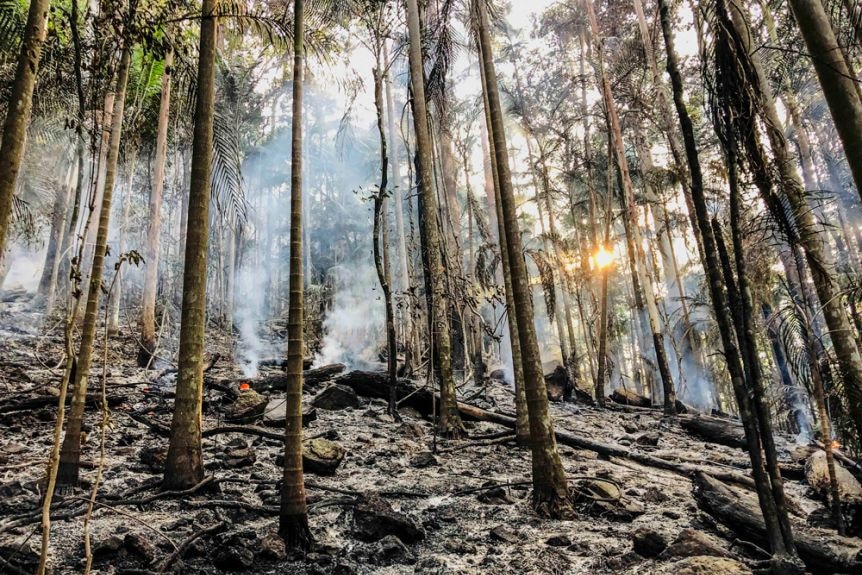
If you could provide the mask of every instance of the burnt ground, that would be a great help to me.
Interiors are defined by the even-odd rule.
[[[165,572],[212,573],[243,570],[252,573],[524,573],[725,574],[748,573],[757,552],[697,506],[688,476],[561,445],[562,462],[583,496],[574,520],[543,520],[532,511],[530,497],[530,456],[506,438],[496,438],[504,428],[489,422],[467,422],[470,435],[492,439],[435,440],[432,423],[411,409],[402,410],[402,423],[387,415],[384,401],[360,397],[358,406],[335,410],[316,409],[317,418],[308,424],[305,437],[324,437],[342,446],[347,454],[333,476],[307,475],[310,521],[317,547],[305,558],[286,557],[276,535],[280,441],[246,434],[221,434],[203,439],[209,484],[188,495],[163,495],[159,490],[161,456],[168,440],[156,428],[170,423],[171,392],[154,382],[159,373],[135,368],[136,341],[121,335],[110,342],[107,389],[114,402],[106,443],[103,478],[90,528],[95,557],[93,573],[158,572],[170,556],[176,556]],[[0,313],[0,558],[0,572],[30,572],[38,555],[39,529],[31,513],[38,510],[56,410],[62,343],[61,330],[43,328],[41,316],[9,306]],[[744,451],[698,440],[653,409],[601,410],[580,404],[556,403],[551,406],[557,427],[582,436],[719,472],[746,467]],[[207,374],[203,428],[222,426],[241,372],[230,363],[227,342],[211,338],[208,351],[225,355]],[[83,515],[52,523],[50,563],[54,574],[83,571]],[[96,474],[99,438],[96,408],[88,406],[82,489],[58,495],[54,516],[81,510]],[[484,409],[513,412],[512,394],[500,383],[490,383],[484,393],[467,384],[460,392]],[[823,515],[823,506],[800,476],[786,483],[800,520]],[[781,438],[782,460],[792,465],[795,444]],[[306,403],[329,384],[323,383],[306,392]],[[93,372],[102,373],[101,350]],[[90,390],[97,393],[99,378],[94,376]],[[24,400],[32,407],[16,410]]]

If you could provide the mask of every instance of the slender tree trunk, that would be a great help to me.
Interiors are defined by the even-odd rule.
[[[156,346],[155,312],[158,280],[161,225],[161,209],[164,187],[168,129],[172,83],[173,51],[169,49],[165,56],[157,131],[156,145],[153,169],[153,181],[149,201],[149,211],[145,255],[145,262],[141,325],[141,343],[138,355],[138,364],[141,368],[149,365]]]
[[[31,0],[15,76],[9,96],[7,113],[0,142],[0,260],[5,250],[17,179],[23,157],[27,129],[31,115],[33,94],[43,46],[45,39],[50,0]]]
[[[703,242],[704,267],[707,275],[709,291],[718,325],[727,366],[745,432],[758,498],[765,522],[772,552],[783,557],[786,553],[768,477],[765,471],[757,430],[746,389],[740,353],[735,341],[733,325],[724,288],[725,284],[717,251],[716,242],[709,220],[704,191],[702,171],[695,138],[694,127],[684,99],[683,83],[673,42],[673,32],[668,0],[659,0],[660,18],[668,57],[667,68],[671,81],[674,103],[682,130],[690,176],[695,211]]]
[[[437,220],[438,209],[432,174],[432,144],[429,129],[425,93],[424,65],[418,4],[417,0],[407,0],[407,17],[409,33],[409,55],[417,155],[418,178],[420,185],[420,198],[423,217],[420,223],[424,232],[425,241],[427,284],[430,288],[429,296],[432,331],[432,343],[439,379],[441,403],[438,428],[446,436],[456,438],[462,436],[465,432],[458,410],[451,358],[451,344],[448,308],[445,285],[445,272],[442,261],[440,229]]]
[[[201,444],[203,373],[203,365],[205,346],[207,269],[210,217],[209,210],[215,86],[215,49],[217,38],[216,0],[204,0],[201,15],[197,84],[186,234],[177,383],[175,403],[164,475],[164,486],[169,489],[186,489],[200,482],[204,475]]]
[[[37,292],[36,304],[44,308],[46,316],[50,315],[53,309],[57,288],[58,270],[63,256],[62,252],[66,234],[66,222],[69,205],[69,201],[77,175],[77,163],[74,159],[69,165],[63,186],[57,190],[51,216],[51,230],[47,247],[45,260]]]
[[[289,294],[286,402],[285,451],[279,520],[279,532],[288,548],[306,550],[312,544],[312,536],[309,530],[302,457],[302,404],[304,337],[304,316],[303,288],[302,213],[303,80],[305,63],[304,54],[304,0],[294,0],[294,51],[291,160],[291,197]]]
[[[122,51],[116,82],[116,93],[112,112],[113,120],[109,143],[105,180],[105,189],[101,204],[96,241],[93,253],[93,265],[90,275],[87,300],[75,375],[74,391],[61,452],[57,481],[59,485],[74,486],[78,484],[81,448],[81,433],[90,368],[96,334],[105,258],[107,249],[111,203],[121,140],[126,88],[128,79],[131,57],[131,47],[125,46]]]
[[[529,285],[517,217],[497,77],[492,51],[488,19],[485,3],[480,0],[474,3],[473,8],[478,17],[478,32],[482,55],[482,64],[485,71],[485,89],[491,119],[490,132],[493,139],[496,165],[499,177],[500,203],[503,209],[503,220],[512,280],[512,290],[515,312],[513,320],[517,321],[523,363],[525,387],[530,425],[532,459],[533,503],[536,509],[553,517],[568,515],[571,510],[566,476],[557,449],[548,404],[533,316]]]
[[[788,0],[808,49],[826,100],[828,104],[858,191],[862,198],[862,101],[855,77],[849,68],[821,0]]]
[[[776,111],[769,84],[758,57],[750,43],[750,35],[744,13],[738,5],[731,1],[729,8],[730,18],[734,31],[746,50],[754,72],[753,79],[758,95],[758,105],[764,117],[765,128],[781,182],[781,189],[788,202],[800,245],[804,248],[809,267],[837,359],[844,378],[844,386],[850,409],[850,414],[856,427],[858,436],[862,438],[862,358],[855,342],[850,324],[838,293],[832,273],[834,264],[823,239],[821,228],[817,223],[804,193],[804,189],[789,152],[786,138]]]
[[[134,175],[137,159],[137,150],[132,150],[129,154],[127,179],[122,199],[122,208],[118,242],[118,257],[125,253],[127,249],[128,224]],[[119,333],[120,317],[120,306],[124,286],[123,277],[124,273],[122,265],[114,271],[117,275],[110,293],[108,302],[109,308],[107,320],[107,329],[110,336]]]
[[[656,361],[663,387],[664,409],[667,414],[675,413],[676,395],[665,349],[663,332],[659,319],[655,292],[650,278],[647,273],[634,195],[628,169],[621,129],[611,88],[603,67],[601,60],[599,64],[601,86],[609,121],[612,140],[624,196],[623,205],[628,216],[631,236],[631,246],[635,251],[629,256],[634,259],[636,269],[646,305]],[[587,7],[590,25],[595,42],[601,43],[593,2],[587,2]],[[599,59],[603,58],[600,50]]]

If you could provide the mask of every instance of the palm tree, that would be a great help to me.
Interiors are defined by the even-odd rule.
[[[494,158],[498,174],[499,192],[512,285],[513,315],[509,321],[516,321],[520,343],[530,428],[532,463],[533,505],[539,511],[553,517],[564,516],[570,513],[571,509],[566,476],[557,449],[549,409],[533,315],[529,284],[516,211],[501,104],[492,50],[486,7],[483,0],[476,0],[473,5],[481,49],[486,94],[490,119],[490,136],[493,140]]]
[[[440,409],[438,428],[443,435],[456,438],[465,434],[458,410],[451,359],[451,346],[448,308],[446,298],[444,271],[442,258],[436,194],[432,174],[432,144],[429,132],[424,73],[424,65],[418,4],[417,0],[407,0],[407,15],[409,39],[409,59],[414,123],[416,136],[417,164],[418,177],[421,188],[420,196],[421,224],[426,275],[426,285],[431,290],[428,294],[432,331],[431,335],[433,355],[440,386]]]
[[[289,279],[289,295],[286,399],[285,450],[279,519],[279,532],[288,548],[305,550],[312,544],[312,537],[309,529],[302,460],[302,408],[301,404],[303,383],[304,321],[302,247],[302,111],[304,52],[304,0],[294,0],[294,46],[291,163],[291,217]]]
[[[57,481],[61,485],[76,485],[78,481],[81,447],[81,433],[90,367],[96,332],[104,266],[107,249],[111,205],[121,141],[126,89],[131,61],[131,48],[128,44],[123,47],[116,76],[116,85],[112,111],[112,124],[106,161],[104,194],[101,203],[88,290],[75,376],[74,393],[60,456],[60,464]]]
[[[9,105],[0,142],[0,263],[3,259],[18,173],[22,162],[26,133],[32,109],[32,98],[42,50],[46,35],[50,0],[31,0],[14,81],[9,97]]]
[[[195,108],[190,190],[186,236],[178,370],[175,405],[171,426],[169,447],[165,466],[164,485],[168,488],[186,489],[200,482],[204,475],[201,446],[201,409],[202,403],[204,339],[206,303],[207,257],[208,250],[210,189],[215,89],[215,50],[217,35],[216,0],[204,0],[201,14],[196,103]]]
[[[138,364],[142,367],[149,365],[156,344],[155,321],[155,309],[159,260],[159,239],[161,227],[161,208],[164,185],[167,147],[167,136],[171,94],[171,77],[173,62],[173,50],[169,49],[165,54],[158,122],[155,154],[153,166],[153,181],[150,197],[145,259],[146,263],[141,318],[141,345],[138,357]]]
[[[821,0],[790,0],[789,4],[796,19],[809,52],[826,100],[828,104],[858,191],[862,197],[862,96],[840,46]]]

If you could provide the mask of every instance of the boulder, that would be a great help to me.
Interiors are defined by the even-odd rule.
[[[282,561],[287,555],[284,540],[278,535],[274,533],[270,533],[262,538],[259,544],[258,555],[259,556],[265,559],[275,561]]]
[[[355,408],[360,405],[360,401],[355,391],[350,387],[340,384],[336,384],[328,387],[319,393],[312,401],[312,405],[320,409],[329,410],[339,410],[349,408]]]
[[[155,558],[155,550],[153,546],[145,537],[138,533],[128,533],[123,540],[123,547],[132,554],[137,555],[146,564],[152,563]]]
[[[254,554],[250,549],[240,546],[222,546],[216,553],[213,559],[213,564],[219,569],[223,571],[243,571],[249,569],[254,563]]]
[[[225,409],[225,420],[238,423],[250,423],[265,412],[268,402],[266,398],[252,389],[248,389],[240,392],[236,399]]]
[[[437,460],[433,453],[429,452],[421,452],[410,459],[410,463],[411,467],[418,468],[425,468],[437,465]]]
[[[364,541],[378,541],[389,535],[393,535],[399,538],[403,543],[411,544],[424,539],[424,533],[415,521],[406,515],[395,511],[388,502],[375,495],[365,495],[358,500],[354,507],[354,533],[357,538]]]
[[[731,554],[705,533],[692,529],[684,529],[662,553],[660,557],[664,559],[679,558],[684,558],[701,556],[718,557],[731,557]]]
[[[323,438],[318,438],[303,441],[303,467],[305,472],[320,475],[334,475],[337,469],[343,460],[346,452],[344,448],[339,444]]]
[[[263,416],[263,425],[283,429],[285,425],[286,415],[286,400],[283,398],[271,399],[266,406]],[[302,416],[302,426],[307,427],[309,423],[317,419],[317,410],[313,408],[303,409]]]
[[[657,432],[647,432],[637,436],[635,439],[635,443],[638,445],[647,446],[657,446],[659,442],[660,438],[660,434]]]
[[[667,548],[667,543],[664,537],[657,531],[649,527],[639,527],[631,535],[634,550],[638,555],[648,558],[653,558],[658,556]]]
[[[138,456],[140,461],[148,467],[155,473],[160,473],[164,471],[167,453],[167,449],[164,447],[144,446],[139,452]]]
[[[573,544],[572,543],[571,538],[567,535],[563,534],[559,534],[551,537],[546,540],[546,545],[554,547],[567,547]]]

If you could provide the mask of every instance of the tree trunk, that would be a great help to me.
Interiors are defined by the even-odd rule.
[[[828,104],[858,191],[862,198],[862,101],[856,81],[848,66],[821,0],[789,0],[789,4],[797,21]]]
[[[733,323],[724,290],[724,280],[716,246],[716,241],[709,220],[704,191],[702,171],[695,138],[694,127],[685,102],[683,84],[673,40],[672,22],[667,0],[659,0],[660,17],[667,55],[667,68],[671,81],[674,103],[682,130],[691,181],[691,187],[696,217],[703,241],[704,268],[707,276],[709,291],[718,325],[727,367],[731,380],[745,431],[760,508],[768,529],[770,546],[774,554],[783,556],[786,552],[765,467],[745,385],[740,353],[735,341]]]
[[[630,179],[621,128],[611,88],[602,63],[602,49],[598,53],[601,89],[608,116],[612,141],[624,196],[622,204],[626,211],[630,226],[631,242],[634,252],[629,255],[634,261],[646,305],[656,362],[662,380],[665,413],[675,414],[675,391],[664,345],[664,337],[658,314],[655,291],[650,278],[647,273],[645,260],[632,184]],[[593,1],[586,3],[593,39],[600,48],[601,42]]]
[[[53,309],[57,288],[58,272],[63,255],[62,251],[66,236],[66,221],[70,198],[77,176],[77,161],[73,160],[69,165],[66,178],[62,187],[56,191],[56,195],[52,210],[51,229],[47,247],[45,261],[41,275],[37,293],[37,304],[43,306],[46,315],[50,315]]]
[[[494,145],[495,161],[499,178],[500,201],[512,280],[512,297],[515,307],[513,320],[517,321],[523,364],[525,388],[530,426],[532,460],[533,504],[538,510],[551,516],[566,516],[571,510],[566,476],[557,450],[552,421],[549,413],[548,402],[534,322],[529,285],[517,217],[503,119],[503,113],[497,83],[497,76],[493,58],[487,12],[484,2],[478,0],[473,5],[478,21],[478,30],[488,107],[491,120],[490,130]]]
[[[422,217],[420,224],[423,231],[427,278],[425,284],[431,288],[428,295],[432,329],[431,337],[441,394],[441,411],[438,422],[439,431],[447,437],[457,438],[465,433],[457,408],[456,392],[451,361],[451,347],[449,317],[442,260],[440,230],[437,220],[438,209],[433,179],[432,149],[425,95],[424,63],[420,25],[418,0],[407,0],[407,16],[409,35],[409,53],[410,75],[413,97],[413,111],[416,139],[417,163]]]
[[[304,0],[294,0],[294,44],[291,161],[291,200],[288,333],[285,438],[285,453],[279,517],[279,532],[289,549],[307,550],[312,542],[312,536],[309,530],[302,457],[302,406],[304,327],[302,225],[302,213],[303,77],[305,63],[304,56]]]
[[[131,57],[131,47],[125,46],[122,51],[116,82],[116,93],[112,112],[113,120],[109,143],[105,176],[105,188],[101,204],[96,241],[93,253],[93,265],[90,275],[85,314],[81,331],[81,339],[75,375],[74,392],[60,457],[57,481],[59,485],[74,486],[78,484],[81,448],[81,433],[87,388],[98,321],[99,304],[102,288],[102,279],[107,248],[111,203],[121,140],[126,88],[128,80]]]
[[[159,267],[159,260],[161,225],[161,209],[164,187],[168,129],[172,81],[173,51],[169,49],[165,56],[157,131],[156,145],[153,169],[153,181],[149,201],[149,212],[146,242],[144,280],[141,319],[141,343],[138,355],[138,365],[143,368],[149,365],[156,346],[155,313]]]
[[[137,159],[137,150],[132,150],[129,154],[127,179],[122,199],[122,209],[117,242],[118,249],[117,258],[127,251],[127,242],[129,213],[131,206],[131,196]],[[122,298],[124,272],[122,265],[115,270],[116,278],[110,294],[108,303],[109,307],[107,322],[107,328],[109,335],[115,335],[119,333],[120,317],[120,305]]]
[[[46,26],[50,4],[50,0],[31,0],[26,24],[24,30],[15,76],[9,96],[7,113],[0,142],[0,260],[5,251],[17,179],[23,157],[27,128],[29,124],[32,108],[32,98],[42,50],[46,35]]]
[[[838,293],[838,287],[832,273],[833,263],[822,236],[822,229],[817,223],[805,195],[802,183],[792,161],[781,123],[778,117],[768,80],[757,55],[750,43],[750,34],[745,16],[738,5],[731,3],[729,10],[735,35],[739,38],[748,54],[754,73],[753,79],[758,95],[758,105],[764,117],[764,124],[780,179],[782,191],[787,200],[795,228],[798,232],[798,242],[804,249],[813,281],[843,377],[846,396],[858,436],[862,438],[862,358],[855,342],[850,324]]]
[[[203,360],[205,345],[207,264],[210,218],[209,210],[215,86],[215,48],[217,36],[216,0],[203,0],[201,16],[197,83],[186,235],[177,383],[175,404],[171,427],[171,433],[164,474],[164,486],[169,489],[186,489],[200,482],[204,474],[201,444],[201,419],[203,380]]]

